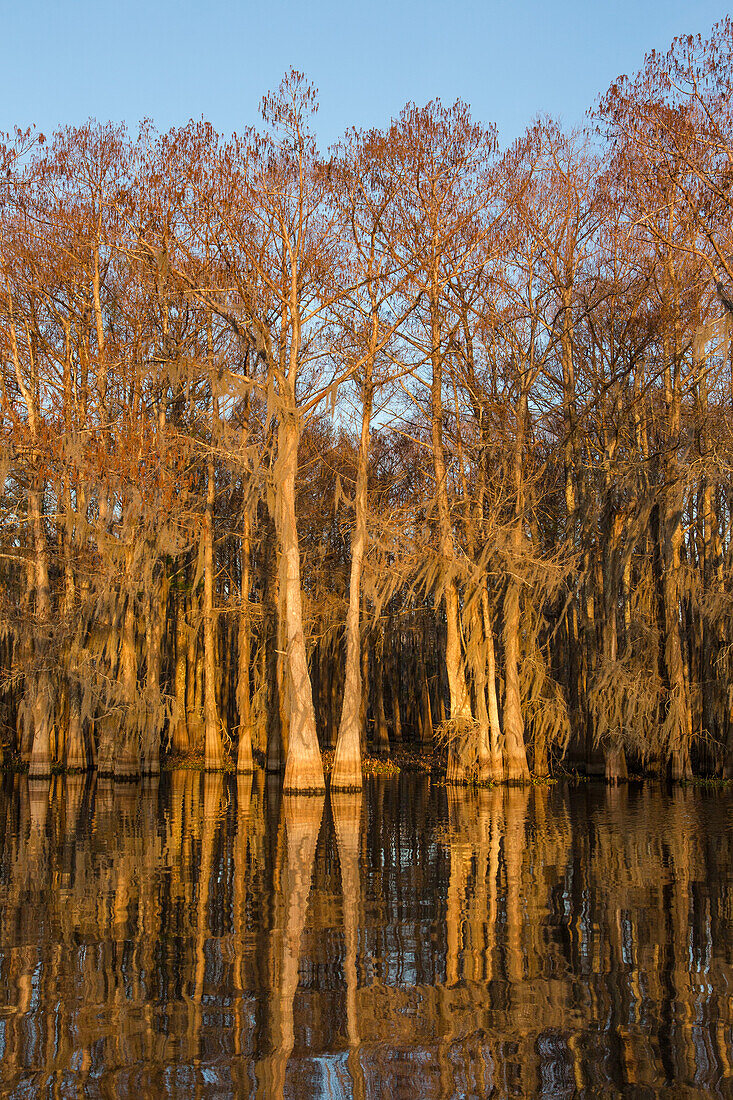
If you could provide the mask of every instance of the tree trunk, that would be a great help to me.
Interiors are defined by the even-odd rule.
[[[267,714],[266,771],[279,774],[284,768],[284,757],[281,721],[281,707],[280,694],[281,678],[279,674],[279,609],[280,603],[275,524],[273,516],[267,511],[264,519],[265,529],[263,544],[263,640],[266,678]]]
[[[362,393],[362,422],[355,491],[355,517],[352,535],[349,601],[346,623],[346,661],[344,691],[336,750],[331,778],[331,787],[335,790],[360,789],[362,785],[361,762],[361,745],[363,732],[361,726],[361,707],[362,691],[360,618],[362,569],[367,539],[366,519],[367,507],[367,484],[373,391],[368,377]]]
[[[311,683],[308,668],[302,618],[300,559],[295,510],[295,485],[297,470],[299,431],[295,411],[291,408],[282,412],[278,431],[277,488],[278,499],[277,518],[282,557],[281,574],[284,590],[284,605],[289,705],[289,735],[284,784],[284,791],[316,792],[325,790],[323,769],[316,731]]]
[[[42,517],[42,491],[35,485],[29,492],[29,508],[34,547],[35,581],[36,596],[35,613],[37,622],[34,641],[34,661],[35,667],[32,679],[32,692],[31,709],[33,733],[29,770],[29,779],[42,778],[51,774],[51,749],[52,686],[48,666],[48,641],[46,635],[51,610],[47,547]]]
[[[155,775],[160,773],[160,746],[164,712],[160,687],[163,636],[168,596],[168,581],[166,577],[162,577],[150,595],[146,628],[147,647],[146,660],[146,713],[142,744],[142,772],[147,775]]]
[[[68,729],[66,743],[66,769],[71,770],[84,770],[87,766],[87,760],[86,747],[83,732],[80,699],[80,688],[78,682],[73,679],[69,679],[67,690],[68,694],[69,714]]]
[[[426,669],[423,665],[422,671],[420,704],[419,711],[420,740],[425,744],[433,745],[434,733],[432,714],[432,707]]]
[[[204,636],[204,700],[205,746],[204,766],[207,771],[221,770],[224,765],[224,759],[216,697],[216,665],[215,636],[216,622],[214,605],[215,597],[214,568],[214,536],[213,531],[215,492],[215,471],[213,457],[209,459],[207,473],[207,492],[203,534],[204,544],[204,605],[203,614]]]
[[[502,749],[502,739],[496,687],[496,664],[493,626],[485,578],[482,588],[482,608],[486,646],[486,673],[490,737],[490,758],[488,779],[501,780],[504,774],[504,765]]]
[[[486,783],[501,778],[501,760],[494,749],[495,733],[487,704],[487,685],[492,691],[492,685],[487,683],[487,667],[493,682],[495,674],[494,665],[493,640],[485,636],[481,606],[474,606],[472,614],[472,629],[468,648],[471,665],[475,695],[475,711],[478,723],[477,768],[477,779],[479,783]],[[495,684],[493,684],[493,702],[496,706]]]
[[[503,625],[505,692],[503,720],[505,745],[505,778],[511,782],[524,782],[530,777],[524,740],[524,727],[521,706],[519,674],[520,600],[518,582],[511,573],[507,577],[504,598],[504,620]],[[517,408],[513,461],[513,479],[515,495],[515,516],[512,537],[512,545],[516,555],[520,555],[523,536],[524,512],[524,489],[522,467],[527,406],[527,396],[523,391]]]
[[[503,720],[505,744],[505,776],[508,781],[526,781],[529,777],[524,738],[524,727],[522,715],[518,672],[520,619],[519,596],[518,584],[512,578],[508,578],[504,601],[504,625],[505,691]]]
[[[119,746],[113,761],[113,770],[115,777],[126,779],[138,777],[140,773],[139,750],[139,730],[137,706],[137,655],[135,641],[135,625],[133,580],[130,574],[130,550],[127,551],[128,565],[125,578],[126,582],[125,604],[123,616],[121,647],[121,668],[124,706],[119,734]]]
[[[242,574],[241,591],[242,609],[240,613],[238,643],[238,671],[236,695],[239,721],[239,738],[237,760],[237,772],[245,773],[253,771],[252,752],[252,733],[250,684],[251,632],[249,606],[250,592],[250,519],[249,512],[245,510],[241,550],[242,560]]]
[[[362,630],[360,651],[361,693],[359,715],[360,744],[362,758],[367,752],[367,723],[369,710],[370,690],[370,635],[368,631]],[[363,599],[364,607],[367,601]]]
[[[174,668],[175,716],[171,740],[171,748],[174,753],[187,753],[190,748],[189,732],[188,728],[186,691],[187,681],[187,627],[185,613],[185,596],[181,593],[175,603],[175,664]]]
[[[470,697],[466,681],[460,639],[458,586],[453,571],[456,564],[448,495],[447,474],[443,436],[443,405],[442,394],[443,360],[439,303],[434,291],[431,302],[432,366],[431,401],[431,430],[440,551],[444,573],[443,592],[446,614],[446,642],[445,655],[450,697],[450,718],[452,722],[472,721]],[[450,736],[446,781],[457,783],[465,782],[467,771],[461,749],[463,737]]]
[[[392,693],[391,697],[392,703],[393,731],[393,740],[398,745],[402,743],[402,732],[401,713],[399,696],[398,683],[393,680],[392,685]]]
[[[375,672],[375,747],[376,753],[389,754],[390,748],[384,704],[383,664],[381,659],[383,651],[381,644],[375,652],[376,667]]]
[[[664,621],[665,634],[664,657],[669,690],[668,694],[667,721],[670,727],[669,742],[671,775],[673,779],[688,779],[692,775],[689,756],[689,747],[691,739],[691,711],[683,653],[680,622],[680,597],[679,588],[681,528],[680,522],[681,508],[673,506],[664,507],[662,514],[662,525],[665,566],[663,574]]]
[[[47,667],[48,653],[48,624],[51,613],[48,550],[42,516],[44,485],[38,470],[39,460],[38,445],[40,434],[36,361],[33,350],[33,344],[27,325],[26,330],[30,367],[30,386],[26,385],[22,369],[13,312],[13,299],[8,295],[9,331],[15,378],[26,407],[32,442],[30,484],[28,491],[28,511],[33,543],[33,582],[35,589],[35,620],[33,632],[33,671],[30,677],[26,676],[26,685],[31,697],[25,712],[31,716],[29,779],[49,776],[51,769],[51,730],[52,696],[50,675]]]

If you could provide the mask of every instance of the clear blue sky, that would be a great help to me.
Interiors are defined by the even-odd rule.
[[[534,0],[368,0],[358,4],[345,0],[221,0],[195,4],[187,0],[0,0],[0,130],[34,122],[44,131],[90,117],[135,123],[148,116],[162,129],[203,115],[224,132],[258,120],[258,102],[290,66],[303,70],[321,91],[317,130],[323,144],[333,141],[349,126],[386,125],[408,99],[421,103],[437,95],[448,103],[459,97],[470,103],[475,118],[498,123],[501,145],[514,139],[539,112],[553,114],[569,126],[581,120],[585,110],[618,74],[635,71],[649,48],[665,49],[676,34],[706,32],[727,10],[711,0],[547,0],[543,4]]]

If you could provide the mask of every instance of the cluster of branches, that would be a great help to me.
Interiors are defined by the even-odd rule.
[[[733,768],[730,626],[732,362],[727,318],[732,308],[733,26],[728,19],[705,40],[685,38],[610,89],[593,112],[593,130],[570,134],[542,119],[502,155],[493,129],[473,122],[465,104],[408,106],[386,131],[351,132],[324,156],[312,136],[315,91],[294,71],[262,103],[263,126],[225,140],[203,121],[161,134],[92,123],[44,138],[32,131],[5,137],[0,188],[0,532],[0,718],[3,749],[43,776],[56,765],[130,776],[159,769],[161,752],[202,752],[206,768],[222,768],[229,754],[244,772],[259,758],[295,791],[323,788],[322,747],[335,747],[333,787],[358,787],[368,731],[382,751],[404,736],[447,745],[449,780],[522,780],[560,760],[619,779],[629,765],[672,773]]]

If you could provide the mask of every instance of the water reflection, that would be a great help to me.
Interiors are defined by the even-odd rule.
[[[341,874],[344,942],[343,961],[343,970],[346,987],[346,1036],[348,1047],[347,1067],[351,1080],[355,1100],[361,1100],[366,1094],[365,1077],[360,1057],[360,1043],[357,1005],[358,977],[357,967],[359,922],[361,905],[361,887],[359,862],[362,831],[362,793],[331,792],[331,806]]]
[[[285,861],[280,890],[282,897],[282,925],[276,938],[278,945],[275,979],[270,998],[272,1019],[271,1038],[274,1053],[263,1062],[259,1081],[263,1087],[262,1095],[276,1100],[284,1096],[287,1063],[294,1046],[294,1000],[298,985],[302,934],[305,924],[317,841],[323,813],[324,797],[288,795],[283,799],[282,812],[286,842]]]
[[[261,776],[202,776],[189,770],[137,785],[72,777],[40,783],[7,776],[0,797],[0,1094],[16,1097],[55,1096],[459,1097],[733,1096],[731,798],[716,792],[595,786],[467,791],[434,787],[426,777],[373,781],[362,795],[282,798],[278,785]]]

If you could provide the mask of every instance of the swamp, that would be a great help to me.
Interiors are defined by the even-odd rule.
[[[0,135],[0,1093],[10,1096],[504,1097],[731,1096],[733,666],[733,21],[724,18],[705,38],[681,37],[598,97],[581,129],[540,116],[507,148],[464,102],[409,104],[384,128],[352,129],[325,151],[316,138],[317,89],[294,68],[261,102],[261,125],[222,135],[204,118],[166,131],[99,122]]]

